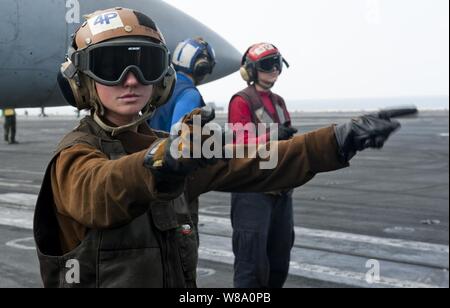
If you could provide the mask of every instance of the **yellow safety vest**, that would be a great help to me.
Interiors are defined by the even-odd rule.
[[[7,116],[14,116],[15,114],[15,110],[13,109],[5,109],[4,111],[4,115]]]

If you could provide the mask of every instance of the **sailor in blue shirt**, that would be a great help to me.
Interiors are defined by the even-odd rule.
[[[215,54],[213,48],[205,41],[201,38],[187,39],[177,45],[173,55],[172,62],[177,72],[177,83],[173,95],[167,104],[157,109],[152,117],[149,121],[149,125],[154,129],[170,132],[171,127],[179,121],[182,117],[195,109],[206,106],[197,86],[207,75],[212,73],[215,65]]]

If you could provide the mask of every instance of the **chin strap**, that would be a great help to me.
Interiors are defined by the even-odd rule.
[[[153,96],[149,101],[142,111],[142,113],[137,120],[129,124],[122,126],[118,127],[114,127],[109,125],[104,122],[103,117],[105,113],[104,107],[101,103],[96,90],[94,81],[88,82],[89,92],[95,95],[91,95],[91,104],[94,108],[93,118],[96,123],[105,131],[111,134],[112,137],[116,136],[120,134],[125,131],[130,130],[138,126],[149,119],[153,115],[154,111],[152,104]]]
[[[105,131],[111,134],[112,138],[124,132],[125,131],[130,130],[138,126],[149,119],[153,114],[153,110],[151,108],[145,108],[142,114],[137,120],[127,125],[116,127],[110,126],[105,123],[98,114],[97,109],[94,112],[93,118],[96,123]],[[144,111],[146,109],[148,110]]]

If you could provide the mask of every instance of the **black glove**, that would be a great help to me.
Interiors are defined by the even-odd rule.
[[[199,168],[214,164],[218,161],[214,158],[208,159],[204,157],[202,152],[199,158],[194,158],[194,140],[193,136],[194,130],[194,116],[201,116],[201,127],[198,128],[200,132],[205,125],[215,119],[215,113],[213,109],[206,107],[201,109],[197,109],[184,117],[181,121],[182,124],[186,124],[190,130],[178,132],[178,135],[172,135],[168,138],[162,139],[151,146],[145,158],[144,165],[155,172],[160,178],[164,178],[169,180],[173,177],[183,177],[193,172]],[[175,149],[177,153],[183,155],[179,158],[172,156],[171,149],[176,140]],[[180,143],[180,140],[189,140],[189,148],[183,148],[183,143]],[[201,135],[201,144],[203,148],[203,144],[210,136]],[[192,158],[185,157],[185,153]],[[202,149],[198,149],[201,153]]]
[[[278,140],[280,141],[284,140],[288,140],[292,138],[298,131],[297,129],[293,127],[286,123],[285,124],[279,125],[278,132]]]
[[[393,132],[400,128],[400,123],[394,120],[387,118],[383,118],[378,114],[370,114],[353,119],[349,123],[336,126],[335,129],[335,133],[339,149],[339,153],[344,161],[347,162],[355,155],[357,151],[361,151],[368,148],[382,148],[385,142]]]

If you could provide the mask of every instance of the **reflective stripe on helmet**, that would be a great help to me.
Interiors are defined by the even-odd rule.
[[[208,60],[211,64],[211,67],[214,67],[215,63],[215,53],[212,47],[207,43],[201,39],[186,39],[186,40],[178,44],[175,50],[172,58],[172,62],[177,70],[189,74],[193,74],[195,65],[198,58],[202,55],[208,56]]]

